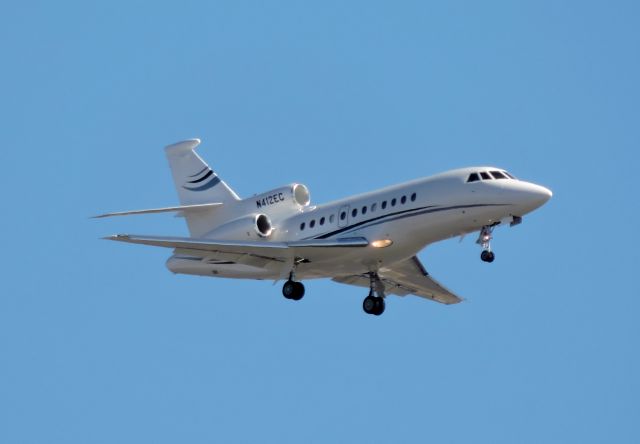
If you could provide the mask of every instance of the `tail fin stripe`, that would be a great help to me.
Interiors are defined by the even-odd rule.
[[[212,170],[209,169],[207,174],[206,174],[202,177],[199,179],[187,182],[190,184],[195,184],[203,181],[208,178],[213,174],[214,174]]]
[[[183,188],[188,190],[191,191],[203,191],[211,188],[218,184],[221,180],[218,176],[215,176],[212,180],[205,184],[201,186],[195,188],[191,188],[183,186]]]
[[[209,168],[205,166],[206,167],[202,169],[202,170],[195,174],[188,177],[195,177],[199,175],[205,171],[209,169]]]

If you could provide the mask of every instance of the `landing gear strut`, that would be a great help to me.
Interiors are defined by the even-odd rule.
[[[495,254],[491,251],[491,247],[492,233],[496,225],[495,224],[490,226],[484,226],[480,232],[479,236],[476,243],[481,245],[483,249],[481,253],[481,260],[485,262],[492,263],[495,259]]]
[[[370,293],[363,301],[363,309],[366,313],[378,316],[382,314],[385,310],[384,291],[384,285],[381,281],[377,273],[369,272],[370,282]]]
[[[294,273],[291,272],[288,280],[284,284],[282,290],[283,295],[285,298],[298,301],[304,296],[305,292],[305,287],[301,282],[295,281]]]

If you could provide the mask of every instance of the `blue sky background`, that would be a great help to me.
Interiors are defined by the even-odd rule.
[[[631,443],[640,441],[638,177],[640,130],[640,7],[633,1],[438,2],[23,2],[4,2],[0,16],[0,109],[3,258],[0,303],[0,443],[253,442]],[[468,300],[454,307],[414,298],[389,298],[385,314],[378,319],[362,313],[363,290],[326,281],[307,282],[307,296],[299,303],[285,300],[271,282],[235,281],[171,275],[164,266],[169,250],[105,242],[99,237],[119,232],[186,235],[183,220],[161,215],[101,220],[87,219],[100,212],[171,205],[178,203],[161,147],[192,136],[204,140],[199,152],[242,197],[296,181],[307,184],[316,203],[463,166],[493,163],[554,190],[554,199],[515,228],[496,230],[496,263],[482,264],[473,236],[432,245],[419,255],[430,273]]]

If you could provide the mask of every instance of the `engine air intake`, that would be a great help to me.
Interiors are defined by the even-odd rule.
[[[268,216],[263,214],[258,214],[255,219],[255,229],[259,236],[264,237],[268,237],[272,234],[273,228],[271,222]]]

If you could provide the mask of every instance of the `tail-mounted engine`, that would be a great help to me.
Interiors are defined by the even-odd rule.
[[[281,187],[243,200],[237,207],[229,207],[229,211],[234,211],[228,216],[231,220],[217,227],[205,235],[207,238],[237,240],[262,240],[271,239],[275,230],[274,222],[277,226],[280,221],[302,210],[310,204],[310,195],[307,187],[301,184],[293,184],[288,186]]]
[[[255,216],[255,230],[260,237],[267,238],[272,234],[273,228],[270,218],[264,214],[259,214]]]
[[[269,238],[274,230],[271,220],[266,214],[251,214],[228,222],[216,228],[212,232],[208,233],[206,237],[218,239],[232,239],[236,240],[265,239]]]
[[[246,200],[253,209],[265,213],[272,214],[287,212],[288,214],[292,210],[299,210],[309,205],[310,201],[310,194],[307,187],[301,184],[294,184],[282,187],[260,194]]]

